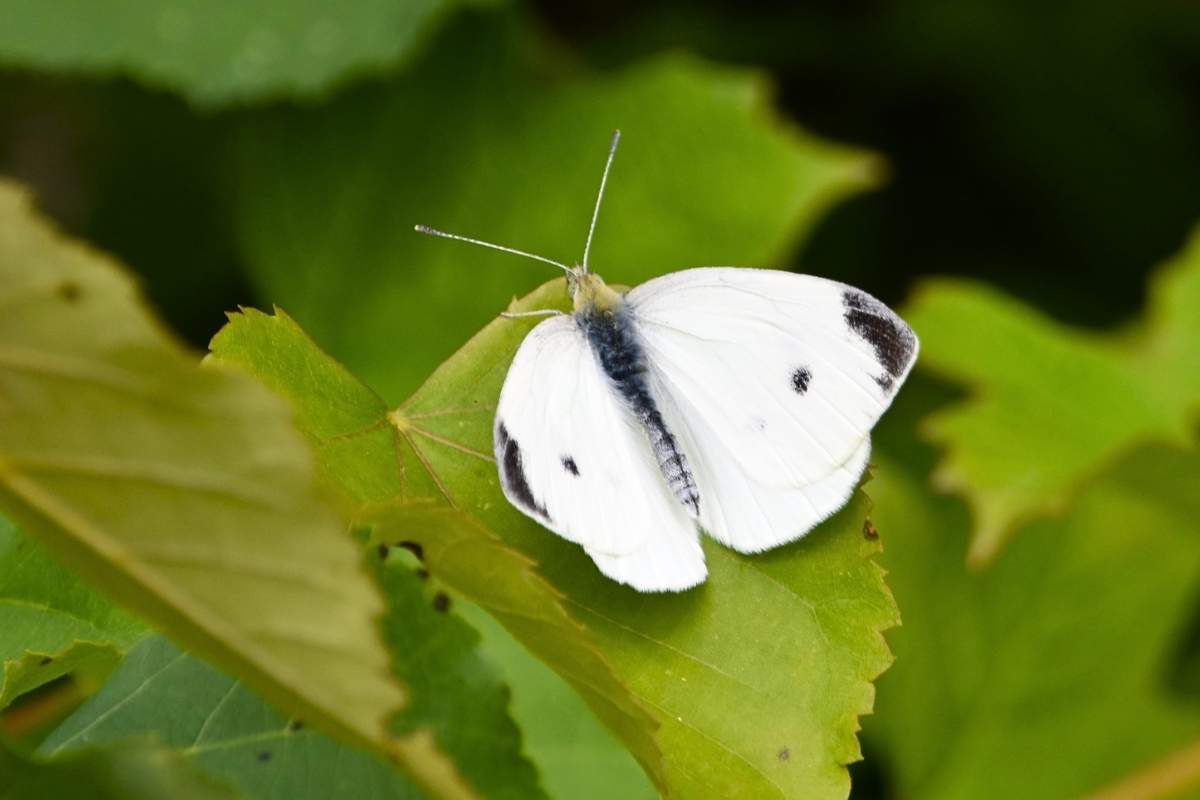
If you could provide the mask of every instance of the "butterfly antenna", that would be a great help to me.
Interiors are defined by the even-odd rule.
[[[586,241],[581,268],[583,273],[587,274],[589,256],[595,228],[608,177],[616,152],[620,137],[620,130],[616,130],[613,135],[597,198]]]
[[[442,231],[423,225],[415,225],[414,230],[420,233],[433,236],[465,242],[504,252],[525,257],[555,266],[570,274],[573,270],[566,265],[548,258],[517,249]]]

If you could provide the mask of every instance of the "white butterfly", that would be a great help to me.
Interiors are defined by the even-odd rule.
[[[596,219],[620,133],[613,137],[581,265],[572,267],[528,253],[419,226],[421,232],[470,242],[545,261],[566,270],[575,313],[531,312],[551,316],[527,334],[506,376],[495,418],[495,454],[504,493],[513,506],[567,540],[580,544],[606,576],[642,591],[682,591],[703,582],[707,574],[699,529],[740,553],[758,553],[799,538],[847,503],[869,459],[871,430],[907,376],[918,354],[918,341],[909,326],[887,307],[864,292],[831,280],[779,271],[743,268],[698,268],[667,274],[620,295],[586,266]]]

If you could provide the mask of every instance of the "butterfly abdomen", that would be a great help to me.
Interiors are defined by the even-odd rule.
[[[616,390],[643,425],[661,470],[675,496],[695,514],[699,514],[699,493],[686,458],[673,434],[667,426],[650,392],[646,377],[645,354],[631,323],[620,306],[612,310],[585,308],[574,315],[602,369]]]

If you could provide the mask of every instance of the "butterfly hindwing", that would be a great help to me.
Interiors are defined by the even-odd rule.
[[[575,318],[561,315],[542,322],[526,336],[506,377],[495,419],[495,453],[504,494],[522,512],[569,540],[582,545],[605,575],[643,590],[682,590],[703,581],[706,573],[696,525],[665,483],[641,423],[615,390],[599,364]]]
[[[734,268],[702,268],[673,273],[637,287],[626,296],[627,310],[644,349],[653,394],[693,465],[700,498],[699,519],[705,530],[723,543],[744,552],[758,552],[797,538],[845,504],[867,463],[870,430],[891,401],[916,358],[918,343],[910,328],[883,304],[864,293],[834,281],[784,272]]]

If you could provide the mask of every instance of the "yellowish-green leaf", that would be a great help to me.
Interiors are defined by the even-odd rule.
[[[945,448],[945,457],[933,477],[938,487],[963,494],[975,517],[970,559],[977,563],[990,561],[1016,527],[1039,514],[1061,511],[1082,483],[1135,444],[1149,440],[1180,443],[1190,442],[1200,400],[1200,241],[1200,236],[1155,281],[1145,322],[1138,330],[1115,336],[1070,329],[987,287],[959,281],[937,281],[926,285],[905,315],[923,339],[922,366],[969,388],[969,399],[931,416],[926,428],[931,439]]]
[[[287,317],[250,312],[234,319],[212,343],[216,357],[242,365],[292,400],[317,443],[332,482],[345,475],[341,492],[348,502],[394,504],[367,515],[381,524],[377,535],[420,544],[432,572],[495,614],[518,639],[564,675],[620,737],[666,793],[687,797],[841,797],[849,790],[844,765],[858,758],[857,719],[872,708],[872,681],[891,661],[880,631],[897,623],[896,609],[872,558],[879,545],[862,534],[867,500],[858,494],[848,507],[800,543],[750,559],[708,543],[709,581],[696,591],[670,596],[640,594],[603,578],[580,549],[552,535],[511,508],[500,493],[491,457],[491,414],[507,365],[530,324],[497,319],[438,371],[410,401],[385,418],[382,401],[348,385],[353,378],[312,344]],[[565,301],[561,279],[543,287],[513,308],[544,307]],[[594,678],[597,649],[611,668],[603,684],[590,683]],[[581,669],[579,652],[590,658]]]
[[[421,780],[450,796],[465,794],[460,780],[421,736],[392,740],[384,723],[403,701],[402,690],[388,673],[388,659],[377,628],[382,602],[338,516],[317,496],[311,452],[292,425],[287,405],[246,377],[218,369],[201,369],[146,313],[130,280],[107,259],[59,236],[30,212],[26,196],[9,185],[0,190],[0,508],[87,580],[189,646],[233,670],[276,703],[345,738],[390,752]]]

